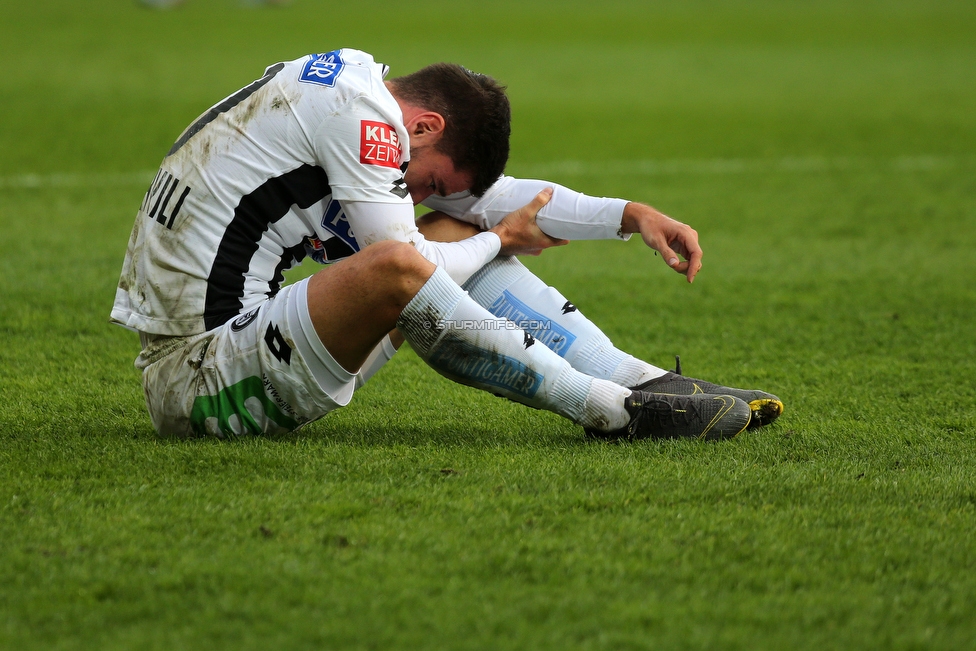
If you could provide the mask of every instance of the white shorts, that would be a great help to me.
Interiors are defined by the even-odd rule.
[[[283,288],[273,299],[209,332],[182,338],[142,336],[145,348],[136,365],[144,365],[143,382],[148,410],[154,427],[161,434],[182,436],[209,435],[224,437],[246,434],[273,434],[293,430],[349,403],[356,386],[356,375],[342,368],[330,355],[314,330],[307,310],[307,279]]]

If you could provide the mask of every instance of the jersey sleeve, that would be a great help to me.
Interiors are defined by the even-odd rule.
[[[492,228],[507,215],[527,204],[542,190],[548,187],[553,189],[553,197],[537,214],[537,222],[541,230],[552,237],[571,240],[602,239],[629,239],[630,235],[620,233],[620,227],[624,208],[628,202],[623,199],[591,197],[557,184],[539,180],[519,179],[503,175],[479,199],[467,192],[443,197],[432,195],[422,204],[484,229]]]
[[[401,123],[402,117],[381,99],[362,94],[347,103],[342,109],[322,121],[312,138],[312,145],[316,158],[327,174],[333,198],[340,200],[381,203],[412,204],[404,182],[401,166],[407,157],[403,156],[409,145]]]
[[[410,243],[426,259],[445,270],[455,282],[460,285],[498,254],[501,244],[499,237],[494,232],[483,232],[456,242],[437,242],[428,240],[421,234],[416,225],[412,206],[395,205],[370,202],[340,201],[347,220],[360,248],[382,240],[393,240]]]

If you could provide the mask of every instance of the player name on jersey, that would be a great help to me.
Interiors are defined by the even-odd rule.
[[[397,134],[393,126],[385,123],[367,120],[361,120],[361,139],[360,162],[365,165],[375,165],[393,168],[399,168],[402,154]]]

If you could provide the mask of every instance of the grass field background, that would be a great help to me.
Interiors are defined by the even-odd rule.
[[[284,7],[244,7],[231,0],[189,0],[180,8],[159,13],[122,0],[0,2],[0,497],[0,649],[533,649],[976,648],[976,6],[967,2],[642,2],[342,3],[297,0]],[[266,64],[345,46],[364,48],[401,75],[436,60],[457,61],[507,83],[514,109],[512,174],[547,178],[590,193],[643,200],[696,227],[705,250],[705,268],[690,287],[639,243],[579,242],[526,262],[600,324],[619,346],[664,367],[679,353],[686,373],[723,383],[768,389],[783,397],[788,410],[776,425],[718,445],[689,442],[594,444],[570,423],[447,382],[404,349],[346,408],[290,436],[229,441],[160,439],[150,428],[136,369],[137,338],[107,322],[129,230],[154,169],[183,128],[210,105],[261,75]]]

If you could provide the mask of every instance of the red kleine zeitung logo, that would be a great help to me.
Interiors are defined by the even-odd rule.
[[[360,163],[395,168],[400,168],[401,152],[397,135],[393,126],[381,122],[361,120],[361,140]]]

